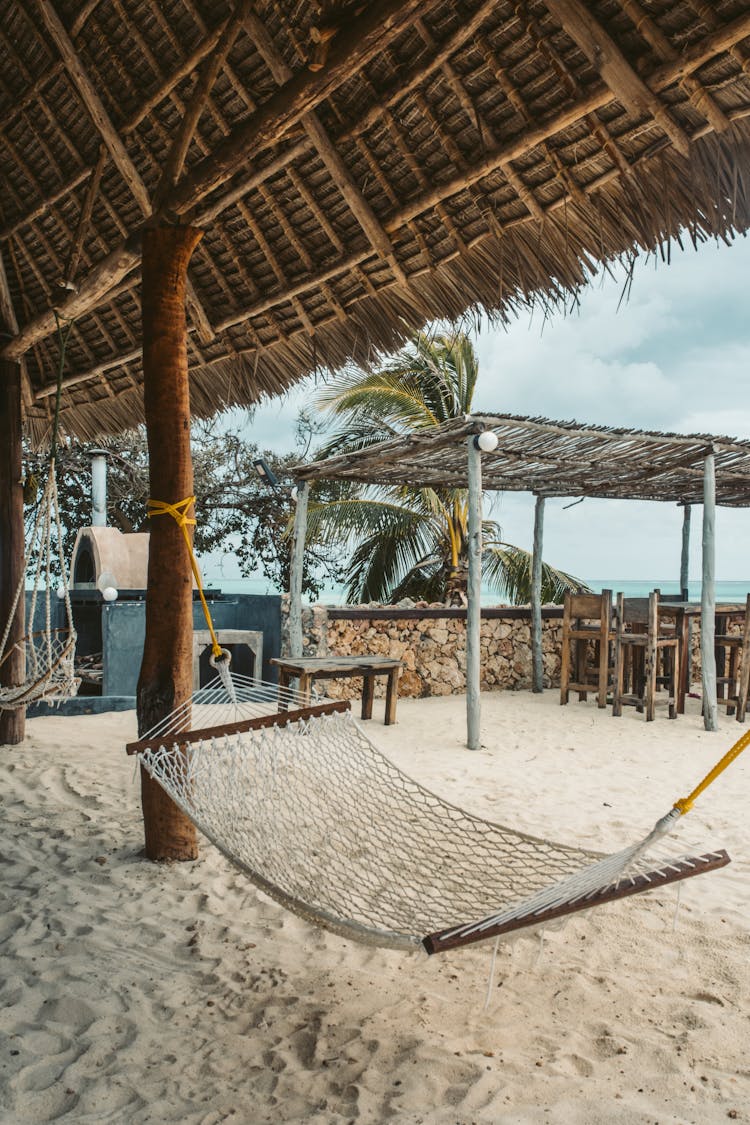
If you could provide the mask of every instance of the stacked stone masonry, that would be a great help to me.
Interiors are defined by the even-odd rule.
[[[466,616],[432,616],[444,606],[407,602],[394,607],[380,606],[346,607],[363,612],[370,608],[378,616],[357,618],[341,617],[339,607],[317,605],[303,609],[304,656],[343,655],[382,655],[401,660],[404,665],[398,694],[404,697],[421,697],[464,693],[465,689],[466,639]],[[531,646],[530,613],[528,607],[494,607],[493,616],[481,618],[481,690],[486,691],[531,689]],[[560,607],[550,606],[543,609],[542,635],[545,688],[559,687],[562,626]],[[327,680],[319,686],[334,698],[356,698],[362,691],[356,679]],[[691,640],[692,657],[691,681],[694,685],[700,678],[700,628],[693,623]],[[282,599],[282,651],[288,652],[288,596]],[[378,679],[375,692],[382,695],[385,684]],[[383,616],[394,609],[399,611],[399,617]],[[401,616],[407,610],[413,610],[413,616]],[[508,617],[498,616],[506,609]]]

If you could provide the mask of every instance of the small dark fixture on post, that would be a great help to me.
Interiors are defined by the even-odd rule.
[[[273,471],[264,458],[255,459],[253,464],[256,471],[261,480],[271,488],[276,489],[279,483],[277,478]]]

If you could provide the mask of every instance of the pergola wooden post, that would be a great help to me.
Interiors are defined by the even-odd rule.
[[[542,616],[541,605],[543,546],[544,496],[536,495],[535,510],[530,601],[531,619],[532,679],[532,692],[537,693],[543,692]]]
[[[467,745],[470,750],[478,750],[480,746],[480,732],[481,710],[480,695],[481,597],[482,555],[482,482],[481,453],[474,435],[470,435],[467,442],[468,526],[468,564],[466,642],[466,695],[467,717]]]
[[[149,453],[151,499],[174,504],[192,495],[193,479],[190,445],[190,411],[187,360],[185,300],[188,262],[203,232],[193,228],[164,226],[146,230],[143,239],[142,306],[144,401]],[[174,518],[162,514],[151,521],[146,607],[146,631],[143,658],[137,690],[137,708],[139,737],[192,696],[193,579],[189,558],[180,528]],[[151,859],[193,860],[198,854],[196,831],[192,823],[142,768],[141,773],[146,856]]]
[[[296,502],[290,564],[290,592],[288,625],[289,635],[289,656],[300,658],[303,654],[302,601],[302,581],[307,521],[309,487],[306,482],[297,482]]]
[[[680,593],[683,600],[688,600],[689,596],[689,556],[691,521],[691,504],[683,504],[683,518],[681,552],[680,577]]]
[[[715,454],[711,451],[706,454],[704,461],[704,492],[702,554],[701,621],[701,657],[703,710],[704,726],[707,731],[718,731],[718,715],[715,646],[715,524],[716,494]]]
[[[5,628],[24,569],[24,531],[22,469],[22,418],[21,369],[19,364],[0,360],[0,632]],[[12,653],[12,646],[23,638],[25,604],[22,596],[13,618],[7,643],[9,654],[0,667],[0,684],[6,686],[22,683],[25,673],[25,659],[22,647]],[[23,741],[25,734],[25,708],[0,711],[0,744],[15,745]]]

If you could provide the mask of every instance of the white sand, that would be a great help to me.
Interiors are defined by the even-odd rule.
[[[435,958],[366,949],[307,926],[262,896],[207,843],[196,864],[154,866],[142,859],[139,793],[122,744],[134,733],[134,715],[30,720],[25,745],[1,750],[3,830],[0,996],[0,1121],[5,1125],[48,1122],[135,1123],[301,1122],[510,1123],[709,1125],[731,1119],[750,1121],[750,826],[750,751],[706,794],[684,823],[682,840],[702,850],[723,844],[734,857],[730,868],[685,883],[674,933],[675,888],[614,904],[545,935],[501,947],[489,1010],[483,1010],[492,947],[481,946]],[[399,765],[435,791],[477,813],[554,838],[613,851],[637,838],[703,775],[745,729],[722,715],[720,734],[705,734],[697,714],[648,724],[631,710],[619,721],[589,703],[559,708],[555,694],[503,693],[483,697],[483,751],[463,750],[464,699],[402,700],[397,726],[367,723],[370,735]]]

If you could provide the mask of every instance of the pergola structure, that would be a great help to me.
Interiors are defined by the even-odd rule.
[[[174,504],[192,493],[189,417],[279,392],[309,372],[397,347],[425,321],[483,307],[501,319],[534,301],[555,305],[584,284],[601,261],[713,237],[729,240],[750,225],[749,0],[359,0],[0,0],[0,618],[6,614],[22,569],[21,432],[40,445],[50,435],[56,392],[56,316],[72,322],[58,416],[64,432],[87,440],[147,422],[153,498]],[[141,731],[183,701],[190,690],[190,573],[177,524],[163,516],[154,522],[151,538],[146,653],[137,697]],[[148,855],[193,855],[189,826],[144,777]],[[22,716],[0,716],[0,743],[23,738]],[[6,662],[2,677],[20,676],[19,666]]]
[[[542,639],[541,590],[544,499],[551,497],[591,497],[675,502],[684,508],[680,587],[687,588],[690,511],[693,503],[703,504],[703,537],[701,654],[705,728],[717,730],[716,673],[714,645],[715,586],[715,506],[750,507],[750,442],[711,435],[685,435],[587,425],[536,418],[481,413],[386,441],[363,450],[307,464],[296,471],[299,479],[291,580],[290,639],[293,655],[301,655],[301,566],[305,535],[308,484],[314,480],[337,480],[369,484],[442,488],[469,488],[469,567],[467,625],[467,741],[470,749],[478,749],[480,715],[479,686],[482,490],[530,492],[536,495],[531,592],[533,691],[542,691]]]

